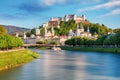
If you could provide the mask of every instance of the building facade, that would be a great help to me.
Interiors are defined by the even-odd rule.
[[[86,32],[85,31],[83,26],[82,25],[78,26],[77,24],[76,29],[76,31],[72,31],[72,29],[69,30],[68,38],[72,38],[73,36],[82,37],[91,38],[92,36],[91,32],[90,34],[89,26]]]
[[[51,38],[55,36],[54,33],[54,28],[52,26],[50,31],[47,30],[47,27],[44,27],[44,32],[43,37],[46,38]]]

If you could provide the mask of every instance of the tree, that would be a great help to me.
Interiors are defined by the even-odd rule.
[[[5,35],[6,34],[6,30],[1,24],[0,26],[0,34]]]
[[[80,45],[78,46],[83,45],[89,46],[90,45],[94,45],[96,41],[95,39],[84,38],[78,37],[73,37],[73,38],[66,40],[65,43],[67,45],[74,45],[72,46]]]
[[[113,31],[114,33],[118,33],[120,30],[120,28],[115,29]]]
[[[24,44],[22,40],[14,36],[8,35],[0,35],[0,49],[10,49],[18,47],[23,46],[23,44]]]
[[[120,45],[120,31],[118,32],[117,32],[115,36],[117,46],[118,45]]]
[[[35,34],[35,29],[34,27],[31,31],[31,34]]]
[[[31,35],[30,31],[29,33],[28,31],[26,34],[27,37],[30,37]]]
[[[104,40],[107,38],[107,35],[101,35],[103,36],[99,36],[96,43],[99,45],[103,45]]]

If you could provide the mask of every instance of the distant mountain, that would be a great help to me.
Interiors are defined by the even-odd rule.
[[[30,32],[30,29],[26,28],[23,28],[15,26],[8,25],[3,25],[5,29],[6,28],[8,34],[16,34],[17,31],[19,34],[23,34],[25,32]]]

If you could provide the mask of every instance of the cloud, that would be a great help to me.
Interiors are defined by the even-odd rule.
[[[41,4],[46,6],[50,6],[56,4],[63,4],[67,1],[65,0],[40,0]]]
[[[120,9],[116,9],[112,11],[111,12],[100,16],[100,17],[111,16],[116,15],[120,15]]]
[[[48,6],[59,5],[70,5],[83,4],[91,4],[90,1],[90,0],[40,0],[40,5],[44,6]],[[91,2],[94,3],[100,2],[102,0],[91,0]]]
[[[91,3],[90,0],[77,0],[82,4],[92,4],[97,3],[103,1],[101,0],[91,0]]]
[[[29,14],[38,13],[51,9],[49,7],[45,7],[40,5],[41,4],[35,3],[24,3],[20,5],[17,7],[17,8],[21,10],[29,13]]]
[[[82,12],[87,11],[100,9],[107,8],[105,9],[110,8],[120,6],[120,0],[110,0],[109,2],[102,4],[101,4],[94,6],[89,7],[81,9],[78,9],[78,12]]]
[[[26,13],[33,14],[43,12],[51,9],[52,7],[53,9],[54,4],[56,6],[60,5],[58,6],[65,5],[74,5],[78,4],[76,5],[84,3],[89,3],[89,0],[37,0],[39,1],[31,2],[25,2],[18,5],[17,4],[17,9],[22,10],[24,12],[28,12]],[[102,0],[100,0],[90,0],[93,2],[98,2]],[[16,6],[15,7],[16,9]]]

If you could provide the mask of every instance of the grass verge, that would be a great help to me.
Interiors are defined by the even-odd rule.
[[[0,70],[8,69],[14,67],[21,65],[30,61],[39,57],[39,56],[40,55],[35,52],[33,52],[27,49],[23,49],[21,50],[9,52],[0,52]]]

